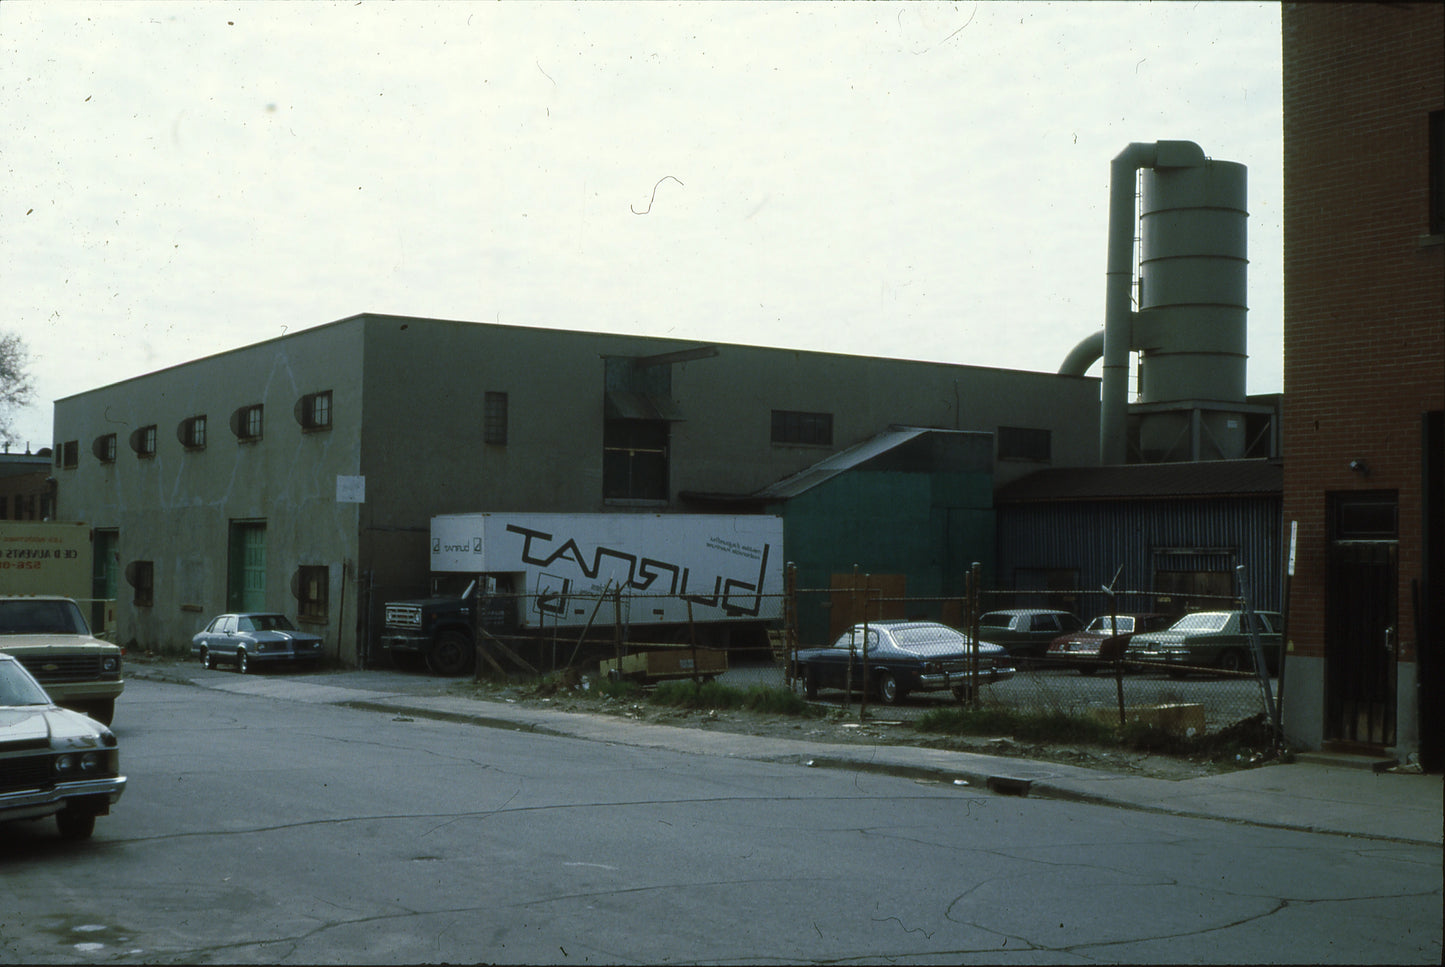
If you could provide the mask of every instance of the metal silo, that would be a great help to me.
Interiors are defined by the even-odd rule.
[[[1142,176],[1138,311],[1133,323],[1132,348],[1139,352],[1139,398],[1133,409],[1140,417],[1139,447],[1146,459],[1199,459],[1207,453],[1218,458],[1242,458],[1246,445],[1243,414],[1234,408],[1246,400],[1247,262],[1247,169],[1241,164],[1211,160],[1197,166],[1144,168]]]
[[[1146,462],[1239,458],[1248,449],[1244,413],[1262,409],[1247,402],[1245,390],[1247,237],[1246,168],[1238,163],[1210,160],[1198,145],[1188,140],[1130,144],[1111,161],[1104,330],[1083,340],[1071,350],[1058,372],[1081,377],[1094,361],[1103,358],[1100,410],[1100,464],[1115,465],[1128,462],[1129,422],[1139,423],[1138,458]],[[1139,352],[1139,397],[1132,405],[1127,398],[1130,354]],[[1136,225],[1138,229],[1138,303],[1134,308]],[[1136,180],[1144,186],[1136,199]],[[1138,200],[1143,214],[1135,218]]]

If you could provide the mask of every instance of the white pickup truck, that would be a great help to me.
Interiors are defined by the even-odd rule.
[[[0,596],[0,650],[13,655],[40,684],[57,704],[81,712],[108,726],[113,720],[115,700],[123,690],[122,668],[123,650],[116,645],[93,637],[76,602],[64,596]]]

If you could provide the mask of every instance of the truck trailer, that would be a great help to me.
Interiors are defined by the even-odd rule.
[[[478,638],[540,641],[565,634],[579,640],[590,630],[603,629],[629,643],[698,644],[714,647],[766,646],[766,630],[781,617],[784,567],[782,518],[766,515],[615,514],[485,513],[438,515],[431,520],[430,571],[434,589],[450,587],[451,593],[424,600],[387,602],[381,645],[400,665],[408,657],[420,657],[437,674],[460,675],[472,667]]]

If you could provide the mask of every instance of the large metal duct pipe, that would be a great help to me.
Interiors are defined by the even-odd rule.
[[[1207,160],[1201,148],[1195,143],[1186,141],[1162,141],[1154,143],[1130,143],[1111,163],[1107,257],[1107,276],[1100,423],[1100,462],[1105,465],[1125,463],[1127,455],[1128,384],[1129,355],[1132,347],[1133,315],[1130,294],[1132,284],[1135,223],[1135,184],[1139,168],[1203,167]]]
[[[1082,340],[1069,352],[1058,371],[1058,375],[1084,376],[1091,365],[1103,355],[1104,331],[1101,329]]]

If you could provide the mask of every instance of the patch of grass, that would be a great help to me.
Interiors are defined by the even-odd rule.
[[[813,717],[821,713],[798,695],[786,689],[754,686],[745,690],[712,682],[695,683],[688,680],[674,680],[660,683],[648,694],[648,701],[653,704],[690,709],[743,709],[761,713]]]
[[[1007,734],[1022,740],[1084,743],[1111,745],[1116,744],[1115,729],[1094,719],[1057,712],[1020,712],[1009,708],[947,708],[928,711],[918,721],[916,727],[919,731],[965,735],[994,735]]]
[[[644,695],[643,687],[636,682],[628,680],[611,680],[604,676],[599,678],[593,683],[596,691],[602,697],[625,701],[640,701]]]
[[[1120,728],[1097,719],[1058,712],[1034,713],[1002,708],[949,708],[927,712],[916,724],[917,731],[957,735],[1010,736],[1018,740],[1094,745],[1241,766],[1251,765],[1290,754],[1275,749],[1274,739],[1262,713],[1215,732],[1186,736],[1149,724],[1133,721]]]

